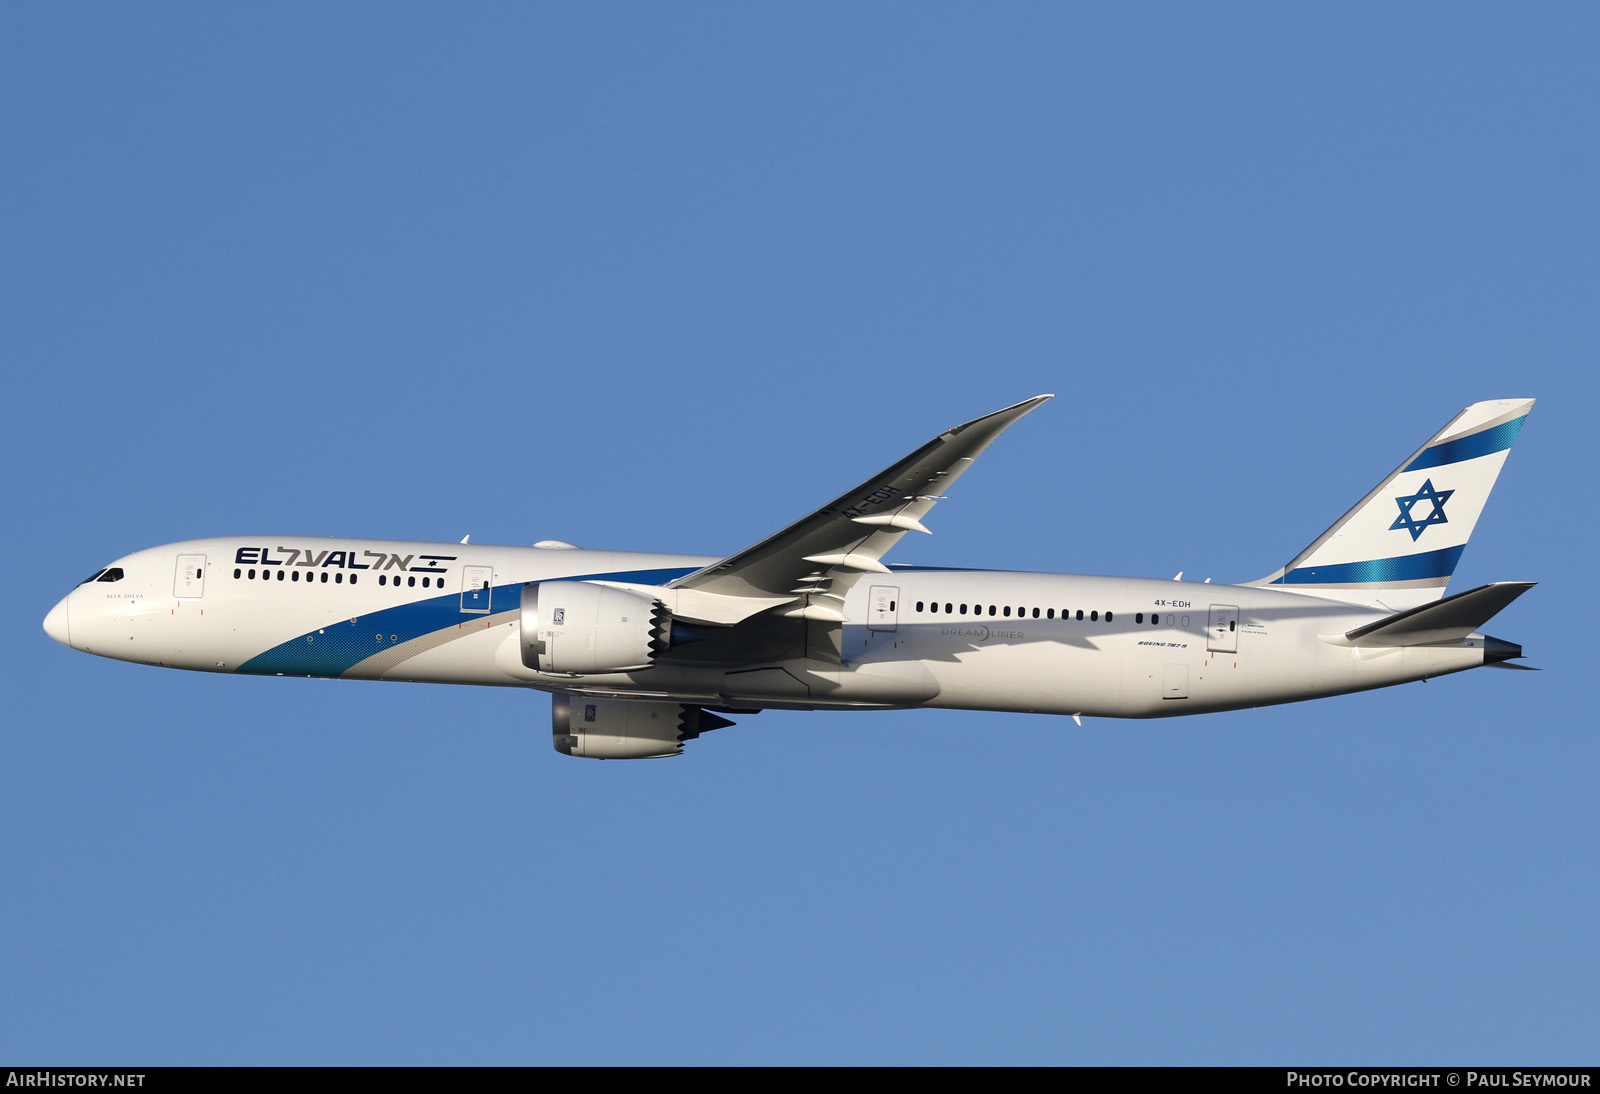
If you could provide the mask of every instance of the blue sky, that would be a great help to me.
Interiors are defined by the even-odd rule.
[[[1595,587],[1579,548],[1596,529],[1583,488],[1594,462],[1597,236],[1597,14],[1585,5],[474,5],[166,6],[0,8],[3,431],[12,597],[0,805],[0,1058],[41,1063],[1551,1063],[1594,1062],[1600,1007],[1598,746],[1586,646]],[[1479,672],[1312,704],[1148,723],[966,713],[760,714],[664,763],[580,763],[552,751],[547,698],[519,691],[191,675],[93,659],[50,642],[38,624],[70,585],[121,553],[186,538],[256,531],[728,553],[768,534],[955,423],[1046,390],[1059,396],[993,446],[897,562],[1249,580],[1280,566],[1469,401],[1539,397],[1455,581],[1541,580],[1492,625],[1544,673]]]

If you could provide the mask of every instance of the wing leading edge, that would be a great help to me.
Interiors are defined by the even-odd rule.
[[[835,578],[890,572],[881,559],[908,531],[929,532],[921,521],[948,488],[1001,432],[1051,397],[1046,393],[952,428],[832,502],[748,548],[669,584],[672,589],[761,601],[761,607],[799,602],[784,614],[821,622],[842,622],[842,598],[831,591]]]

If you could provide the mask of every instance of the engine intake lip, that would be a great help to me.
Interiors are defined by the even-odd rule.
[[[520,602],[522,659],[525,666],[537,670],[540,658],[546,653],[546,645],[539,636],[539,623],[541,618],[539,607],[539,584],[531,582],[523,585]]]

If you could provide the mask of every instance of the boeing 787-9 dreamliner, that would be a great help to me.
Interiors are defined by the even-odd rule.
[[[934,707],[1124,718],[1162,717],[1306,700],[1422,679],[1519,658],[1522,649],[1478,630],[1533,583],[1500,581],[1446,597],[1448,582],[1534,400],[1494,400],[1469,405],[1292,560],[1259,580],[1233,586],[1155,579],[905,566],[884,561],[904,535],[929,532],[924,522],[957,479],[1001,432],[1051,397],[1044,394],[949,430],[841,497],[748,548],[724,557],[586,550],[555,540],[519,547],[258,535],[187,541],[135,552],[95,572],[48,612],[44,630],[71,648],[115,659],[208,672],[508,686],[552,692],[554,747],[571,756],[643,759],[680,754],[684,742],[760,709],[855,710]]]

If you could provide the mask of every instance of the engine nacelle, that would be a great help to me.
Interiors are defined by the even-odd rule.
[[[659,601],[627,591],[583,581],[548,581],[524,586],[521,597],[520,622],[522,664],[535,671],[565,674],[609,673],[647,668],[670,645],[671,619]]]
[[[683,742],[710,730],[734,724],[730,721],[691,705],[670,702],[577,698],[557,694],[552,697],[553,741],[556,751],[572,756],[602,759],[656,758],[680,755]]]

